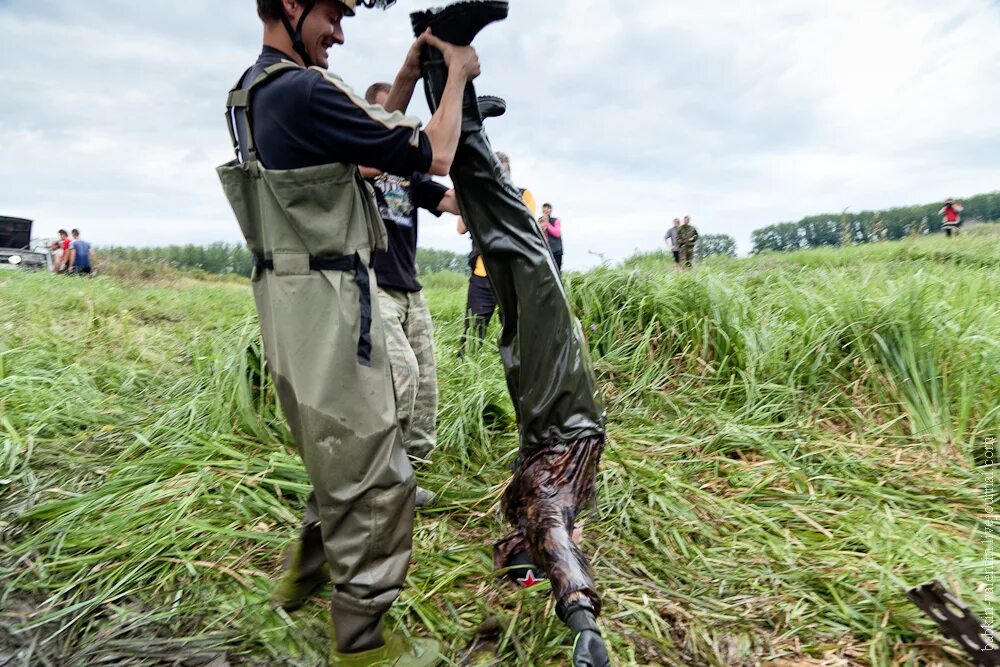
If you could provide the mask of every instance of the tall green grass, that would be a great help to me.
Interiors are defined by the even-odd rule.
[[[588,337],[609,410],[609,441],[600,475],[598,507],[585,523],[585,540],[607,603],[603,623],[620,665],[958,665],[963,659],[905,599],[905,588],[938,577],[985,615],[1000,611],[1000,595],[990,587],[989,529],[996,516],[983,493],[997,470],[980,466],[983,448],[1000,430],[1000,240],[984,233],[955,240],[933,239],[733,260],[718,258],[682,275],[661,255],[636,257],[623,267],[567,276],[568,293]],[[328,629],[322,597],[292,617],[268,607],[269,581],[280,569],[280,551],[294,533],[307,483],[265,375],[249,291],[244,286],[178,279],[168,285],[0,273],[0,309],[17,317],[0,326],[0,607],[0,654],[17,654],[22,664],[202,664],[224,653],[234,665],[323,665]],[[442,272],[424,280],[436,320],[441,388],[440,441],[434,464],[420,478],[442,501],[419,514],[413,564],[394,620],[460,650],[487,616],[500,616],[507,625],[497,664],[564,665],[570,647],[545,586],[517,592],[495,583],[489,545],[505,531],[497,507],[516,448],[513,415],[495,348],[488,342],[457,359],[466,279]]]

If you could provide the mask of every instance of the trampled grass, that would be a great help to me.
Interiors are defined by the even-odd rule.
[[[1000,611],[990,530],[998,519],[989,492],[997,477],[988,451],[1000,428],[1000,240],[986,231],[949,242],[942,238],[709,262],[688,274],[676,274],[660,254],[633,258],[624,267],[568,276],[568,290],[589,338],[611,418],[596,512],[586,520],[585,542],[607,601],[603,623],[618,665],[960,665],[965,660],[905,598],[905,588],[938,577],[994,624]],[[232,665],[320,665],[326,652],[327,622],[322,597],[291,617],[268,606],[269,583],[294,532],[308,483],[260,368],[260,349],[249,289],[237,283],[121,276],[83,280],[0,272],[0,554],[0,663],[35,665],[200,665],[224,654]],[[499,586],[491,575],[490,544],[504,531],[497,507],[515,449],[513,417],[495,348],[489,343],[458,361],[465,282],[459,275],[435,274],[425,281],[437,325],[441,401],[439,451],[420,483],[440,494],[440,504],[419,513],[413,563],[394,620],[448,642],[456,656],[487,616],[507,623],[498,665],[565,665],[569,644],[544,585],[522,592]]]

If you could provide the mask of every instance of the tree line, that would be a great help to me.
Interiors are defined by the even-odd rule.
[[[252,267],[252,254],[244,244],[217,242],[207,245],[176,245],[157,247],[126,247],[114,246],[98,248],[101,257],[113,261],[121,261],[142,264],[161,264],[180,269],[199,269],[207,273],[225,275],[232,274],[250,277]],[[422,274],[446,270],[467,274],[469,270],[466,255],[443,250],[417,248],[417,263]]]
[[[824,246],[841,246],[885,240],[890,240],[936,232],[942,228],[942,219],[938,213],[944,202],[937,203],[856,213],[845,211],[839,214],[823,214],[806,217],[797,222],[778,223],[754,231],[751,236],[754,254],[770,250],[787,251]],[[961,201],[964,207],[963,220],[1000,221],[1000,191],[971,197]]]

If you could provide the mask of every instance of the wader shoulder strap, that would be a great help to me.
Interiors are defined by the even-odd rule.
[[[252,124],[250,102],[253,91],[259,86],[271,80],[277,76],[293,69],[303,69],[298,65],[286,59],[265,68],[261,74],[247,87],[243,88],[244,82],[252,68],[247,70],[228,94],[226,106],[227,125],[237,160],[241,160],[241,155],[236,113],[237,109],[243,109],[246,125],[246,152],[250,162],[256,161],[256,150],[253,139]]]

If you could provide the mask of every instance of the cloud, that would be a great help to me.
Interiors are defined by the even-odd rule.
[[[659,247],[665,226],[677,215],[690,214],[702,232],[733,234],[746,252],[753,228],[818,212],[902,205],[996,189],[1000,178],[1000,126],[995,121],[1000,95],[994,64],[1000,60],[1000,8],[989,0],[848,0],[807,4],[783,0],[759,6],[727,0],[607,3],[603,0],[513,0],[510,19],[485,31],[477,41],[484,71],[476,88],[508,99],[508,115],[488,122],[492,144],[512,155],[515,180],[555,205],[565,224],[568,267],[582,267],[624,256],[635,250]],[[64,226],[79,226],[97,243],[155,244],[240,239],[213,170],[232,154],[222,120],[223,95],[259,51],[260,27],[249,2],[216,0],[210,5],[170,0],[153,3],[8,0],[0,3],[0,83],[5,93],[0,112],[0,213],[35,218],[41,235]],[[386,13],[364,11],[346,22],[347,45],[333,51],[332,68],[361,90],[374,80],[391,80],[411,39],[406,12],[438,3],[401,0]],[[421,244],[464,251],[468,242],[454,232],[453,219],[424,217]],[[419,91],[410,112],[428,117]]]

